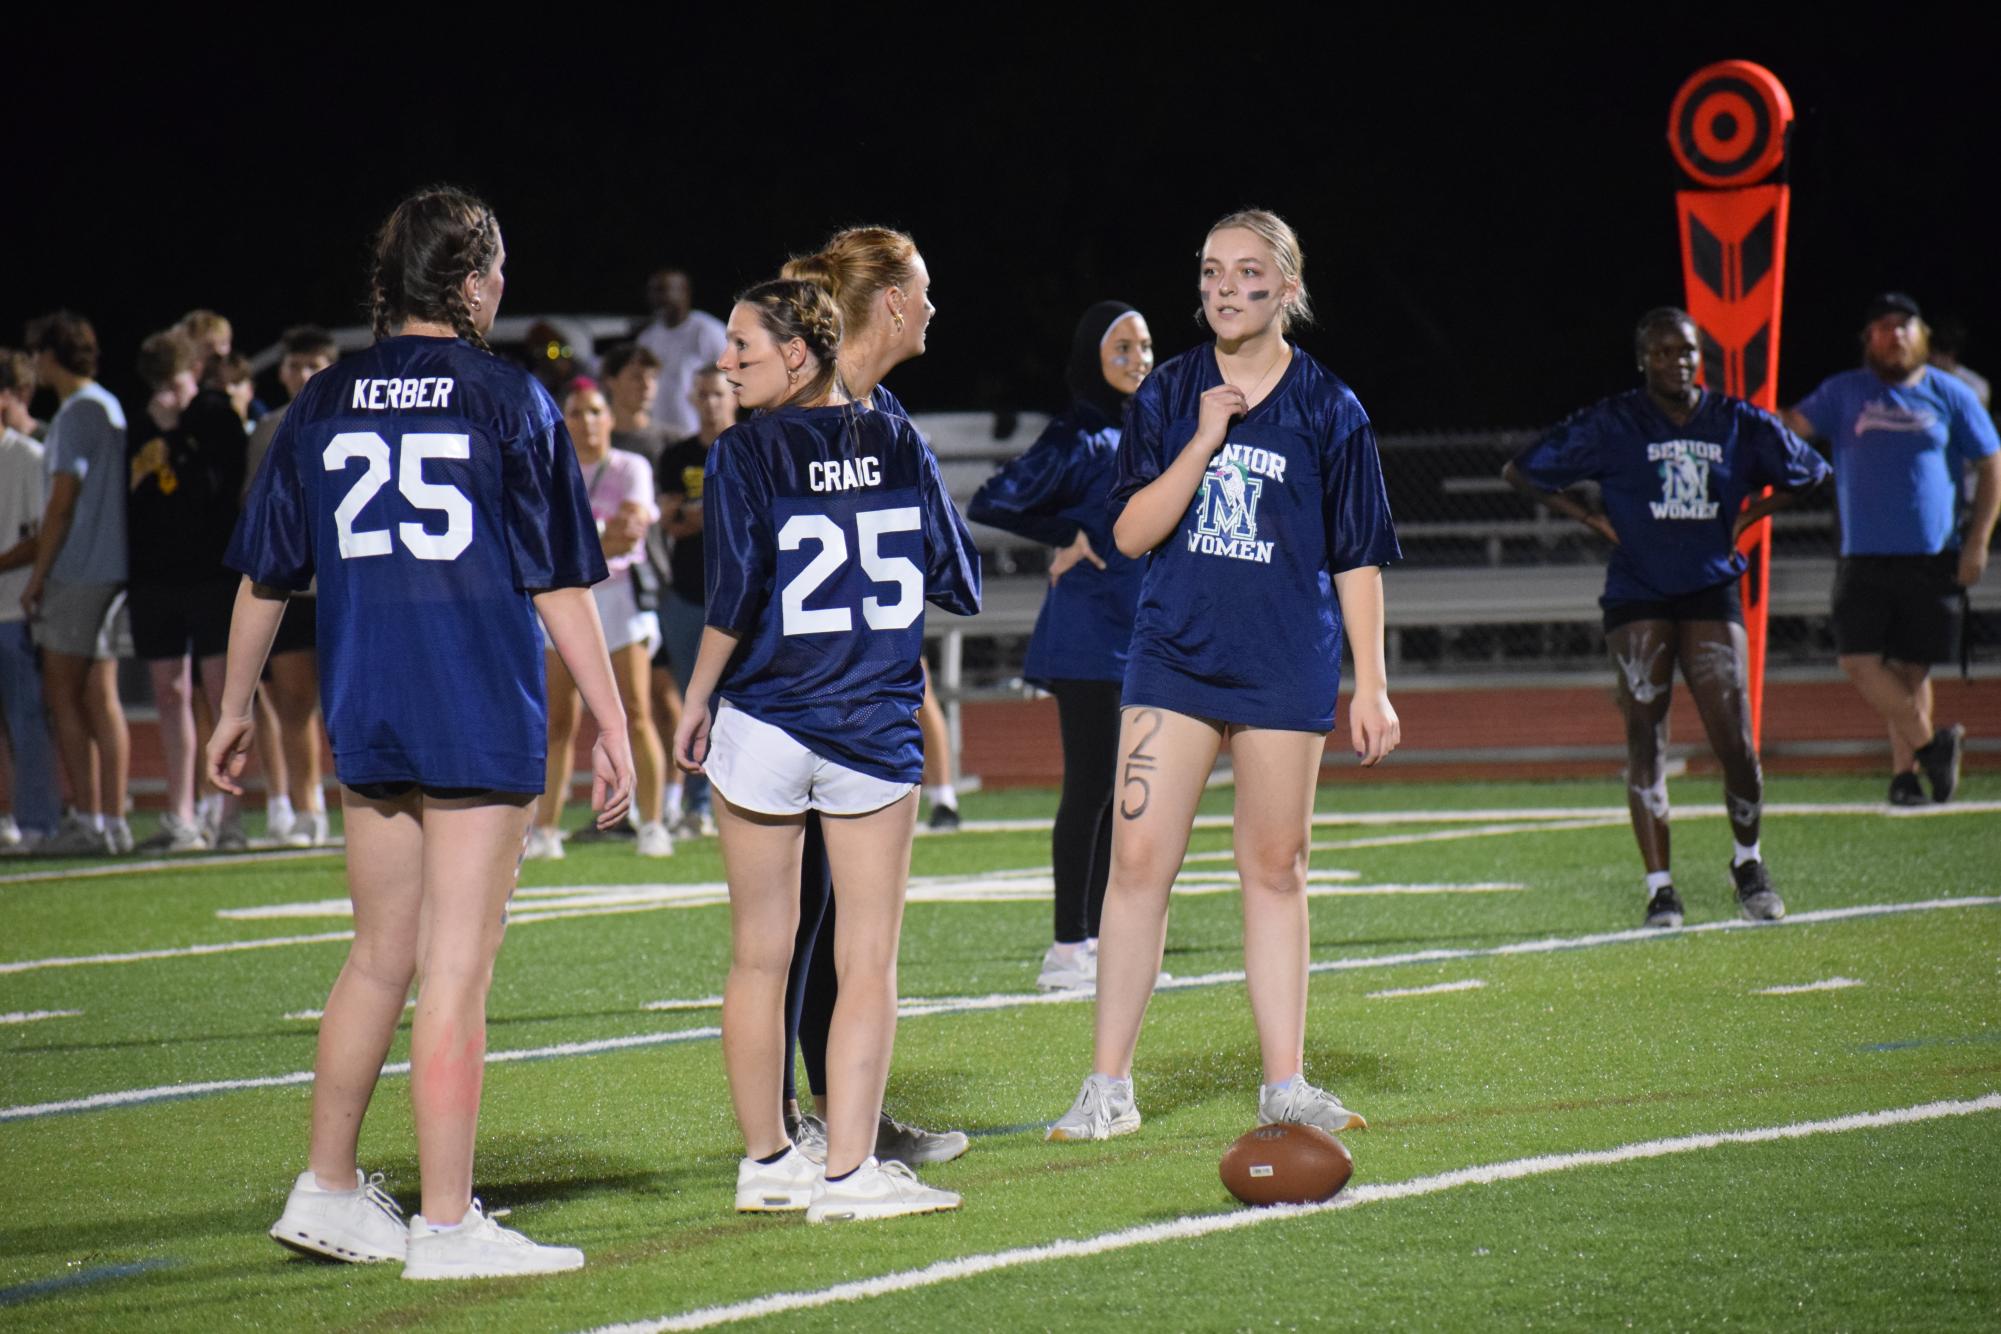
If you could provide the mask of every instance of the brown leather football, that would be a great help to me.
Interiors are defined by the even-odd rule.
[[[1253,1206],[1316,1203],[1330,1199],[1350,1180],[1354,1165],[1350,1154],[1336,1138],[1315,1126],[1284,1123],[1259,1126],[1236,1140],[1222,1158],[1219,1170],[1223,1185],[1240,1201]]]

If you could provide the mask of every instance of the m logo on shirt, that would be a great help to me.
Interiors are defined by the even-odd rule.
[[[1652,517],[1664,520],[1710,520],[1716,517],[1720,503],[1709,500],[1710,463],[1722,461],[1721,445],[1706,441],[1676,440],[1648,445],[1648,461],[1657,463],[1662,482],[1662,499],[1649,503]]]
[[[1859,411],[1852,431],[1857,437],[1873,431],[1883,431],[1905,433],[1928,433],[1938,426],[1938,417],[1927,408],[1906,408],[1893,402],[1878,401],[1867,404]]]
[[[1190,551],[1270,564],[1275,543],[1258,540],[1257,511],[1264,483],[1263,479],[1249,476],[1249,468],[1235,461],[1225,460],[1212,463],[1198,493],[1195,531],[1187,535]]]

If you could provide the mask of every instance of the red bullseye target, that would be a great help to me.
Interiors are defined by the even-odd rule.
[[[1785,88],[1771,72],[1752,62],[1735,60],[1716,63],[1697,72],[1682,87],[1672,103],[1668,137],[1676,161],[1691,178],[1704,185],[1721,188],[1751,185],[1769,175],[1784,159],[1793,110]]]

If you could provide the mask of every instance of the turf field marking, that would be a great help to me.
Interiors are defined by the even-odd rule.
[[[1339,972],[1422,963],[1591,949],[1607,945],[1664,940],[1683,935],[1746,930],[1780,930],[1826,922],[1969,907],[2001,906],[2001,897],[1983,896],[1820,910],[1791,914],[1782,922],[1719,921],[1675,928],[1643,928],[1575,937],[1545,939],[1484,948],[1439,949],[1318,961],[1308,965],[1311,973]],[[246,1089],[283,1086],[311,1082],[311,1071],[241,1080],[225,1080],[110,1092],[57,1102],[0,1108],[0,1122]],[[903,1018],[1089,1001],[1095,996],[1091,988],[1056,992],[999,993],[978,997],[915,998],[898,1005]],[[488,1064],[598,1053],[720,1036],[720,1029],[711,1027],[663,1034],[640,1034],[515,1051],[488,1052]],[[1155,990],[1164,992],[1244,982],[1241,969],[1165,980]],[[385,1067],[384,1074],[408,1073],[407,1062]]]
[[[1805,984],[1775,986],[1757,991],[1752,994],[1760,995],[1786,995],[1837,990],[1865,985],[1861,980],[1837,976],[1832,978]]]
[[[353,940],[352,930],[301,936],[275,937],[256,940],[207,944],[124,953],[58,957],[0,963],[0,975],[53,968],[106,964],[123,964],[170,958],[193,957],[286,946]]]
[[[211,869],[279,861],[294,861],[344,855],[344,846],[339,840],[326,846],[303,849],[273,849],[256,852],[105,862],[70,868],[8,874],[0,877],[0,886],[51,881],[66,881],[87,877],[101,877],[189,869]]]
[[[0,1289],[0,1308],[35,1300],[48,1295],[94,1284],[138,1275],[171,1266],[178,1262],[168,1259],[157,1258],[124,1264],[97,1266],[69,1274],[23,1283]]]
[[[1482,979],[1465,979],[1463,980],[1409,988],[1395,988],[1366,993],[1365,999],[1385,999],[1424,996],[1485,988],[1486,984]]]
[[[284,1013],[283,1018],[290,1021],[317,1021],[324,1017],[324,1011],[320,1009],[305,1009]],[[415,1007],[415,1000],[406,1001],[404,1011],[413,1011]]]
[[[1324,1204],[1235,1210],[1193,1216],[1081,1238],[964,1257],[817,1290],[778,1293],[746,1301],[703,1308],[678,1315],[599,1327],[591,1334],[647,1334],[704,1329],[774,1315],[905,1292],[999,1271],[1052,1261],[1080,1258],[1151,1244],[1185,1240],[1378,1203],[1422,1197],[1470,1186],[1482,1186],[1596,1166],[1609,1166],[1736,1145],[1767,1143],[1904,1125],[2001,1110],[2001,1092],[1970,1100],[1950,1100],[1822,1120],[1631,1143],[1609,1149],[1543,1155],[1476,1166],[1400,1182],[1352,1186]]]
[[[18,1025],[58,1018],[73,1017],[80,1017],[85,1013],[80,1010],[41,1010],[37,1011],[12,1012],[0,1014],[0,1025]]]
[[[1628,817],[1622,813],[1616,818],[1601,816],[1572,820],[1493,824],[1418,833],[1383,835],[1342,840],[1326,845],[1327,851],[1391,847],[1528,833],[1541,833],[1619,827],[1628,823]]]
[[[683,1011],[717,1009],[723,1004],[723,997],[718,995],[709,997],[659,1000],[646,1003],[643,1008],[648,1011]]]

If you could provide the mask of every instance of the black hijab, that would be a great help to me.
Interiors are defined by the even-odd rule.
[[[1083,315],[1076,327],[1066,376],[1069,387],[1077,399],[1094,407],[1111,423],[1121,423],[1128,396],[1117,391],[1104,377],[1101,360],[1102,344],[1111,327],[1126,316],[1135,312],[1135,308],[1121,301],[1107,300],[1092,305]]]

